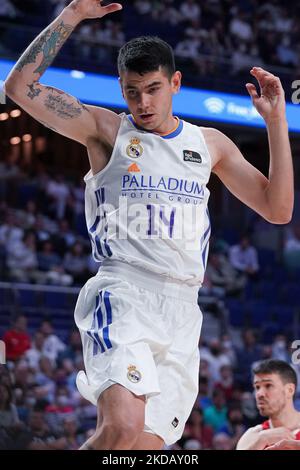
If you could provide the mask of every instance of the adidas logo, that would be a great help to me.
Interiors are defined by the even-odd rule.
[[[139,172],[141,171],[139,167],[136,163],[132,163],[128,168],[127,171],[130,172]]]

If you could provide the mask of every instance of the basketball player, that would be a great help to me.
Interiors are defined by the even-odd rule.
[[[271,450],[282,449],[299,448],[300,440],[300,413],[294,408],[293,399],[297,385],[297,377],[293,368],[287,363],[280,360],[268,359],[259,363],[253,370],[255,395],[257,406],[261,415],[269,418],[258,426],[248,429],[238,442],[237,446],[237,450],[262,450],[267,449]]]
[[[207,259],[210,227],[207,205],[209,192],[206,186],[212,170],[221,179],[233,194],[271,223],[285,224],[291,219],[293,204],[293,173],[283,90],[279,78],[258,67],[250,71],[260,84],[260,95],[253,84],[246,85],[255,106],[266,122],[270,148],[270,170],[268,179],[245,160],[233,142],[219,131],[195,126],[181,120],[172,114],[172,97],[180,91],[181,73],[175,69],[173,53],[169,45],[157,38],[137,38],[124,45],[119,52],[118,63],[121,89],[130,112],[129,116],[98,107],[85,105],[63,91],[40,84],[40,78],[76,26],[84,19],[101,18],[122,8],[119,4],[102,5],[97,0],[73,0],[63,11],[33,42],[20,58],[5,82],[7,94],[36,119],[60,133],[81,143],[87,147],[91,169],[85,177],[86,189],[86,217],[95,259],[103,263],[99,271],[82,289],[75,310],[75,321],[81,332],[86,371],[78,374],[77,385],[82,395],[98,406],[98,422],[96,432],[82,448],[87,449],[159,449],[178,441],[197,395],[199,362],[198,343],[202,321],[197,302],[197,291],[202,282]]]

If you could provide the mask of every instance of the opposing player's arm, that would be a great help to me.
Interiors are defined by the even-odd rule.
[[[264,443],[260,433],[261,431],[261,425],[259,425],[254,427],[247,430],[240,439],[237,444],[236,450],[261,450],[265,447],[265,443]]]
[[[238,442],[237,446],[237,450],[262,450],[268,447],[281,440],[286,439],[293,439],[293,435],[291,431],[283,427],[281,427],[263,430],[260,424],[252,428],[248,429]]]
[[[211,155],[214,156],[212,170],[232,193],[240,200],[263,217],[268,221],[275,224],[284,224],[289,222],[292,216],[293,204],[293,184],[291,166],[289,161],[286,166],[283,162],[276,163],[276,168],[274,172],[274,165],[270,167],[269,179],[265,177],[262,173],[246,160],[236,145],[226,136],[221,132],[215,129],[206,128],[204,133]],[[289,167],[285,173],[285,166]]]

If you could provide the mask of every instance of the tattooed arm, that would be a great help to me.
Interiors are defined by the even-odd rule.
[[[113,4],[103,7],[99,0],[73,0],[53,22],[30,44],[11,71],[5,82],[5,90],[7,95],[41,123],[55,131],[86,145],[89,138],[98,138],[104,142],[111,144],[112,133],[110,129],[117,129],[120,118],[114,113],[108,110],[93,106],[86,106],[74,97],[58,89],[43,85],[39,82],[40,78],[53,61],[61,48],[76,26],[84,19],[100,18],[121,8],[120,4]]]

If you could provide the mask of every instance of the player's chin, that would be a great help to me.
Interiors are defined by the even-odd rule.
[[[259,408],[258,409],[261,416],[269,416],[269,411],[267,407],[262,405],[257,407]]]

